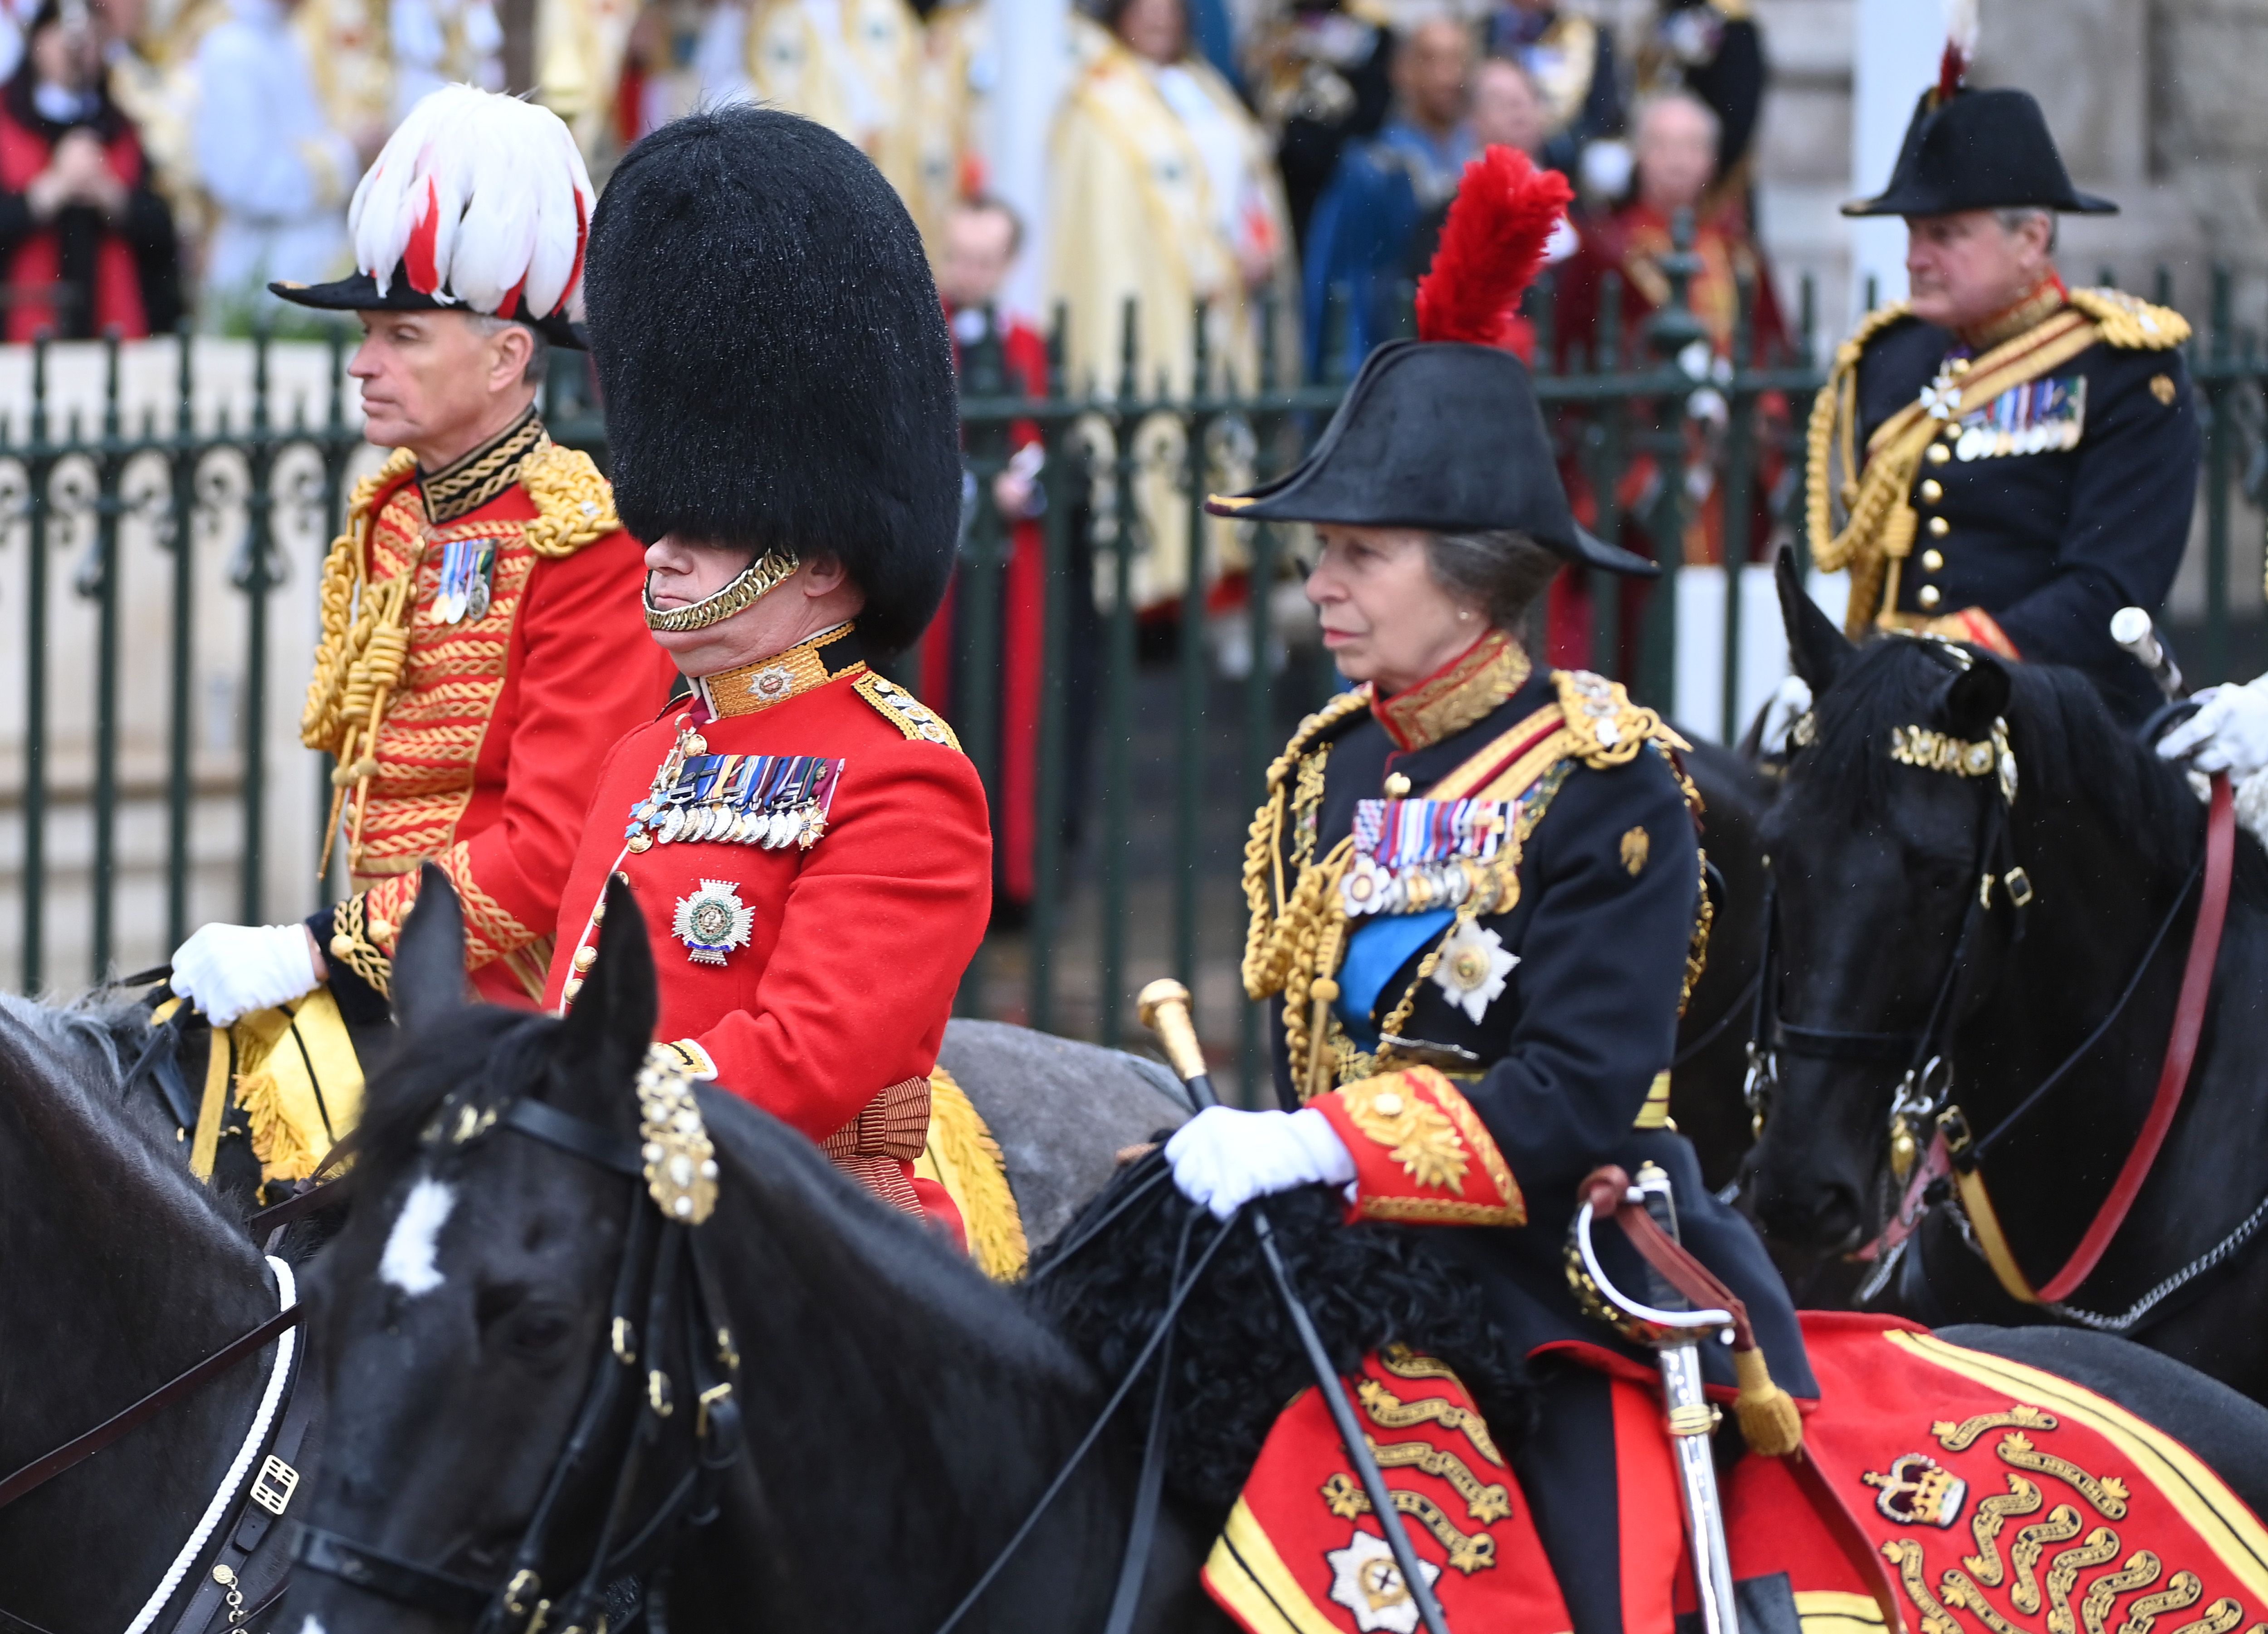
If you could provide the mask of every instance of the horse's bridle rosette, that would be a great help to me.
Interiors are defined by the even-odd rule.
[[[709,1218],[717,1201],[718,1168],[681,1055],[666,1045],[652,1045],[635,1083],[641,1111],[640,1152],[648,1191],[666,1219],[695,1226]]]

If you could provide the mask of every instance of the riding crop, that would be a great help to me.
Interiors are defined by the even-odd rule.
[[[1308,1312],[1292,1284],[1273,1236],[1270,1219],[1257,1202],[1246,1206],[1264,1262],[1314,1372],[1318,1388],[1427,1633],[1449,1634],[1447,1624],[1429,1584],[1336,1366],[1332,1364]],[[1139,1018],[1156,1033],[1171,1064],[1199,1111],[1219,1104],[1189,1014],[1189,991],[1177,981],[1164,979],[1145,986],[1138,998]]]

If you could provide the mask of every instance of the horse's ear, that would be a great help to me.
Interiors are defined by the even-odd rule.
[[[1818,696],[1827,691],[1855,648],[1806,593],[1792,548],[1782,545],[1775,564],[1775,579],[1789,643],[1792,670]]]
[[[1948,683],[1941,712],[1948,730],[1954,737],[1976,740],[1989,736],[1994,721],[2006,714],[2012,682],[2008,670],[1999,659],[1981,652]]]
[[[573,1000],[560,1036],[559,1059],[572,1070],[566,1075],[571,1096],[578,1086],[599,1092],[608,1104],[584,1109],[601,1122],[608,1106],[628,1103],[620,1093],[634,1077],[652,1041],[658,1014],[657,980],[647,926],[629,887],[618,879],[609,878],[596,959]]]
[[[429,861],[421,864],[418,894],[398,939],[392,971],[391,990],[395,1019],[405,1031],[416,1032],[433,1024],[466,1005],[464,934],[460,901],[443,870]]]

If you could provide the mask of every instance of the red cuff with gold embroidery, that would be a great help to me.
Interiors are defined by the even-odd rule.
[[[1348,1218],[1456,1225],[1522,1226],[1527,1220],[1523,1196],[1492,1137],[1460,1091],[1437,1069],[1418,1067],[1351,1083],[1309,1103],[1327,1118],[1355,1160],[1357,1192]]]

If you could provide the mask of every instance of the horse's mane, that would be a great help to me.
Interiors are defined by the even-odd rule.
[[[149,1009],[136,1000],[118,998],[115,989],[98,988],[67,1005],[58,1005],[0,991],[0,1029],[17,1028],[47,1059],[25,1064],[41,1072],[56,1092],[75,1097],[105,1129],[129,1137],[159,1174],[178,1173],[184,1184],[173,1189],[191,1196],[236,1234],[241,1232],[241,1201],[217,1186],[195,1183],[188,1175],[172,1118],[152,1093],[145,1103],[137,1101],[126,1076],[151,1038]]]
[[[2160,758],[2110,715],[2094,683],[2080,670],[2049,664],[2012,663],[2006,719],[2019,773],[2018,813],[2045,806],[2085,805],[2110,832],[2149,838],[2156,855],[2169,872],[2185,873],[2203,846],[2204,811],[2180,769]],[[1885,801],[1893,763],[1888,752],[1894,727],[1940,725],[1934,712],[1955,667],[1929,642],[1888,636],[1865,644],[1815,703],[1816,740],[1800,753],[1808,815],[1855,825]],[[2268,901],[2268,870],[2257,847],[2242,846],[2238,877],[2254,901]]]
[[[1515,1444],[1528,1429],[1533,1405],[1520,1360],[1473,1300],[1469,1276],[1459,1271],[1424,1229],[1343,1223],[1344,1203],[1329,1187],[1308,1187],[1269,1199],[1276,1240],[1336,1366],[1351,1375],[1366,1352],[1397,1342],[1448,1362],[1471,1393],[1500,1441]],[[1238,1222],[1184,1307],[1173,1342],[1167,1491],[1214,1527],[1225,1520],[1278,1412],[1314,1379],[1248,1224]],[[1199,1210],[1178,1194],[1155,1153],[1125,1167],[1035,1262],[1024,1298],[1108,1381],[1122,1378],[1162,1314],[1184,1233]],[[1129,1205],[1098,1237],[1066,1256],[1085,1225],[1125,1200]],[[1126,1417],[1138,1432],[1152,1399],[1155,1373],[1134,1392]],[[1192,1262],[1218,1229],[1210,1218],[1198,1218],[1187,1240]]]

